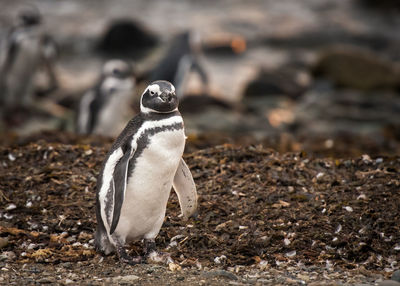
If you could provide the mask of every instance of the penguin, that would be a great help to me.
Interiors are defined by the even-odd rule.
[[[166,261],[164,256],[156,251],[155,239],[164,221],[167,203],[172,186],[177,193],[183,217],[187,218],[195,214],[197,207],[197,193],[195,184],[189,168],[182,158],[185,145],[185,137],[183,120],[178,109],[178,99],[173,85],[167,81],[154,81],[146,88],[141,96],[140,103],[140,113],[132,119],[114,142],[103,163],[97,183],[96,209],[97,227],[95,234],[95,246],[98,251],[106,255],[116,251],[120,261],[133,265],[144,262],[147,258],[158,261]],[[144,241],[144,256],[130,257],[124,248],[125,243],[140,239]]]
[[[57,86],[56,78],[52,68],[52,62],[55,58],[56,52],[55,44],[49,36],[44,34],[41,28],[42,18],[39,11],[36,7],[32,6],[21,11],[18,16],[19,22],[10,30],[5,39],[0,62],[0,102],[3,107],[13,109],[20,106],[29,106],[32,102],[34,77],[40,66],[44,64],[50,79],[51,90]]]
[[[122,60],[114,59],[106,62],[103,66],[100,78],[95,86],[90,89],[84,94],[79,103],[78,114],[76,122],[76,132],[82,134],[97,134],[107,136],[117,136],[123,128],[126,122],[126,117],[130,115],[129,110],[135,83],[131,66]]]
[[[187,31],[177,35],[173,40],[172,44],[167,51],[162,59],[150,74],[150,82],[160,78],[164,79],[173,83],[176,88],[176,93],[179,99],[182,99],[184,90],[184,85],[188,76],[191,71],[194,71],[198,73],[203,84],[207,86],[208,84],[208,75],[198,61],[198,56],[200,49],[199,38],[197,34],[192,32]]]

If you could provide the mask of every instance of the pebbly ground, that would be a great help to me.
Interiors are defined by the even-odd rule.
[[[40,140],[29,143],[0,148],[0,284],[36,284],[41,283],[72,284],[81,283],[95,285],[109,284],[166,285],[217,285],[226,284],[317,285],[329,283],[333,285],[348,285],[364,283],[371,285],[390,278],[399,267],[400,253],[400,231],[398,221],[400,214],[400,158],[396,156],[371,157],[367,155],[349,158],[317,158],[302,152],[281,154],[261,146],[240,147],[226,144],[184,154],[191,169],[198,188],[199,198],[199,216],[185,223],[179,217],[179,205],[173,192],[167,208],[167,216],[157,240],[159,249],[170,253],[175,263],[168,265],[147,264],[134,266],[121,265],[115,255],[103,258],[94,251],[92,234],[95,227],[95,185],[100,166],[110,142],[97,140],[74,140],[71,145]],[[127,247],[132,255],[142,253],[142,244],[138,242]]]

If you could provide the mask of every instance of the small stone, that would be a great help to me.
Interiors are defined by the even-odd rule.
[[[11,153],[8,154],[8,159],[11,161],[15,161],[16,159],[16,157]]]
[[[385,280],[381,282],[377,285],[382,286],[400,286],[400,282],[399,282],[392,280]]]
[[[10,261],[15,259],[16,258],[16,254],[14,252],[10,251],[5,251],[0,254],[0,261]]]
[[[362,160],[366,163],[372,162],[371,161],[371,159],[369,155],[367,154],[363,154],[362,156]]]
[[[285,255],[285,256],[290,258],[296,256],[296,250],[292,250],[294,251],[287,252]]]
[[[170,271],[174,272],[176,271],[180,271],[182,269],[180,265],[173,263],[169,263],[168,266]]]
[[[396,270],[392,275],[391,280],[395,281],[400,282],[400,270]]]
[[[66,285],[76,283],[74,281],[70,279],[66,279],[65,282]]]
[[[360,194],[357,198],[357,200],[367,200],[367,199],[366,195],[362,193],[363,194]]]
[[[222,256],[216,257],[215,256],[214,261],[216,264],[220,264],[228,258],[224,255],[220,255]]]
[[[310,279],[310,277],[304,274],[298,274],[297,277],[298,278],[306,282],[308,282]]]
[[[7,237],[0,237],[0,249],[1,249],[7,246],[9,241]]]
[[[13,203],[9,204],[6,208],[7,211],[13,210],[17,208],[18,207],[14,204]]]
[[[222,277],[227,278],[231,280],[238,280],[237,276],[232,273],[228,271],[222,270],[218,270],[214,271],[210,271],[203,274],[205,277],[209,278],[218,277]]]
[[[340,224],[339,224],[336,229],[335,232],[335,233],[339,233],[342,229],[342,225]]]
[[[348,212],[353,212],[353,208],[349,206],[344,206],[346,207],[342,207]]]
[[[113,278],[114,283],[115,282],[124,283],[129,283],[135,281],[139,279],[139,276],[133,275],[127,275],[125,276],[117,276]]]
[[[38,283],[45,284],[53,283],[54,281],[49,278],[45,277],[37,281]]]

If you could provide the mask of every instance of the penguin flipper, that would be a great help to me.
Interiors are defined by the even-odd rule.
[[[113,176],[113,180],[112,184],[114,185],[114,205],[112,222],[110,230],[110,234],[113,234],[118,224],[121,210],[125,195],[126,188],[127,184],[127,174],[129,163],[131,157],[133,152],[133,147],[126,143],[126,147],[123,155],[115,166]]]
[[[197,193],[195,184],[191,173],[187,165],[183,159],[181,159],[173,180],[173,187],[178,196],[179,201],[182,213],[185,219],[186,219],[195,214],[197,207]]]

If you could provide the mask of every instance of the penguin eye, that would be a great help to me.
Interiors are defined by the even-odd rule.
[[[117,69],[113,69],[112,73],[114,74],[112,75],[119,76],[121,74],[119,70]]]
[[[150,91],[150,95],[154,96],[155,94],[155,92],[151,90]]]

